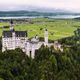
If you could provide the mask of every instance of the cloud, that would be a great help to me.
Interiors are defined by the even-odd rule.
[[[69,10],[74,11],[78,11],[76,12],[80,11],[80,0],[0,0],[0,10],[16,10],[20,9],[18,10],[23,9],[24,9],[28,8],[26,9],[31,8],[35,8],[33,7],[42,8],[47,8],[51,9],[56,8],[57,10],[57,8]]]

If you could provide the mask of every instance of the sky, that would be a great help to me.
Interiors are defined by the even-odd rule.
[[[34,10],[39,8],[46,9],[60,9],[67,10],[75,12],[80,12],[80,0],[0,0],[0,11],[3,11],[12,10],[10,11],[15,10],[26,10],[29,9],[27,10],[31,9]]]

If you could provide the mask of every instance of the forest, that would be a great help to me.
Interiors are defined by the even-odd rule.
[[[49,47],[42,45],[40,49],[38,51],[37,49],[35,53],[35,57],[33,60],[30,56],[29,58],[25,53],[23,53],[21,49],[12,50],[8,50],[2,53],[1,48],[1,38],[0,41],[0,80],[79,80],[80,78],[80,29],[78,29],[74,32],[74,36],[73,36],[59,40],[63,46],[63,52],[62,52],[59,50],[55,50],[53,46]]]

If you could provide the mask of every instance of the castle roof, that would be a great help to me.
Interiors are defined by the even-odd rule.
[[[27,32],[25,31],[14,31],[15,33],[15,37],[27,37]],[[3,31],[3,37],[7,38],[12,37],[12,35],[13,31]]]
[[[4,36],[2,37],[9,38],[7,37],[12,37],[12,32],[10,31],[3,31],[2,35]]]
[[[17,37],[27,37],[27,32],[25,31],[15,31],[16,38]]]
[[[39,39],[33,38],[31,39],[31,43],[38,43],[39,41]]]

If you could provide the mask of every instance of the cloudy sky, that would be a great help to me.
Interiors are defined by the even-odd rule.
[[[21,10],[32,9],[41,8],[46,9],[44,8],[49,9],[55,9],[53,8],[57,9],[61,9],[73,11],[80,12],[80,0],[0,0],[0,11],[4,10],[2,11],[7,10],[5,11],[10,10]]]

